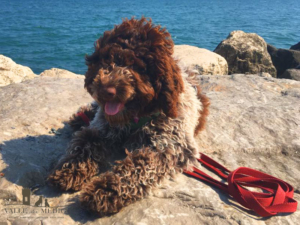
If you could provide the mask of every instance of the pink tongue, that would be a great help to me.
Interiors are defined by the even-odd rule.
[[[120,103],[110,102],[106,102],[105,107],[105,113],[108,115],[114,115],[118,113],[124,106],[124,104]]]

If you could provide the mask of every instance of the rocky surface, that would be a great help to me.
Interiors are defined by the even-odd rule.
[[[300,51],[284,49],[277,49],[277,48],[273,46],[268,44],[267,48],[270,55],[273,63],[276,68],[277,72],[277,77],[280,78],[288,78],[283,75],[286,70],[294,68],[300,65]]]
[[[206,49],[200,48],[194,46],[184,45],[176,45],[174,49],[174,57],[180,60],[181,64],[185,67],[190,69],[198,71],[200,75],[224,75],[228,74],[228,66],[226,60],[221,56],[217,54]]]
[[[11,59],[3,55],[0,55],[0,86],[5,86],[12,83],[18,83],[36,77],[32,70],[28,67],[17,64]]]
[[[276,77],[276,70],[268,53],[267,49],[267,45],[263,38],[258,35],[254,33],[246,33],[242,31],[232,31],[226,39],[221,42],[214,51],[225,58],[228,64],[229,74],[240,73],[248,73],[248,74],[261,72],[265,72],[269,73],[274,77]]]
[[[0,56],[0,86],[4,86],[8,85],[12,83],[19,83],[29,79],[32,79],[38,76],[28,67],[17,64],[11,59],[5,56],[1,55]],[[76,74],[66,70],[57,68],[53,68],[44,71],[39,75],[42,76],[58,78],[77,78],[82,79],[83,77],[82,75]]]
[[[284,72],[282,76],[286,78],[295,80],[300,81],[300,68],[298,69],[288,69]]]
[[[121,224],[133,224],[137,225],[152,224],[183,224],[187,225],[208,224],[299,224],[300,214],[299,210],[293,214],[276,216],[268,219],[262,219],[256,216],[251,212],[243,209],[231,199],[220,191],[194,179],[181,175],[174,180],[166,180],[163,185],[156,189],[151,196],[127,207],[117,214],[109,217],[98,218],[90,214],[80,207],[75,194],[69,193],[59,193],[45,186],[44,179],[52,166],[64,152],[67,145],[71,138],[71,130],[65,122],[78,107],[92,100],[83,88],[83,79],[42,77],[0,88],[0,217],[0,221],[9,224],[68,224]],[[291,80],[277,79],[252,75],[237,74],[226,76],[200,76],[199,80],[205,92],[211,101],[210,113],[206,130],[197,137],[200,151],[204,152],[230,169],[235,169],[240,166],[244,166],[263,171],[291,183],[296,189],[295,198],[300,201],[300,82]],[[31,206],[22,205],[22,187],[32,187]],[[33,206],[40,196],[46,197],[51,208]]]
[[[67,70],[56,68],[51,68],[51,69],[43,71],[40,75],[41,76],[51,77],[60,78],[77,78],[82,79],[83,77],[82,75],[76,74],[71,72]]]
[[[300,51],[300,42],[298,42],[298,43],[290,47],[292,48],[289,49],[293,50],[297,50]]]

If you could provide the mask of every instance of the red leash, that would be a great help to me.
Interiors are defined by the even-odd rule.
[[[88,127],[90,123],[90,119],[87,117],[85,113],[81,112],[77,113],[77,116],[81,117],[81,118]]]
[[[297,201],[293,199],[294,188],[288,183],[264,173],[245,167],[241,167],[231,172],[226,168],[207,156],[201,153],[198,161],[222,178],[227,179],[228,185],[216,180],[205,173],[194,167],[193,166],[193,171],[184,171],[185,174],[192,176],[215,186],[224,191],[234,198],[238,202],[245,207],[254,211],[260,216],[265,217],[276,215],[278,213],[291,213],[297,211]],[[265,193],[250,191],[244,187],[254,187],[262,189]]]

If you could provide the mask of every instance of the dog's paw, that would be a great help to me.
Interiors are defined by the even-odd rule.
[[[82,186],[98,173],[98,167],[97,163],[90,159],[85,160],[85,161],[81,159],[78,155],[69,155],[62,160],[55,168],[52,173],[48,176],[47,183],[52,186],[56,187],[64,191],[78,191],[82,189]]]
[[[81,205],[86,209],[92,211],[100,216],[105,216],[116,213],[124,206],[130,203],[130,199],[126,199],[126,193],[123,193],[122,189],[123,189],[120,181],[120,177],[118,175],[111,172],[108,172],[103,174],[99,177],[93,179],[83,187],[82,194],[81,192],[80,199]]]

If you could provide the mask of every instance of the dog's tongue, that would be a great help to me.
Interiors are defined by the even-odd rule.
[[[105,107],[105,113],[108,115],[114,115],[118,113],[124,106],[124,104],[116,102],[106,102]]]

